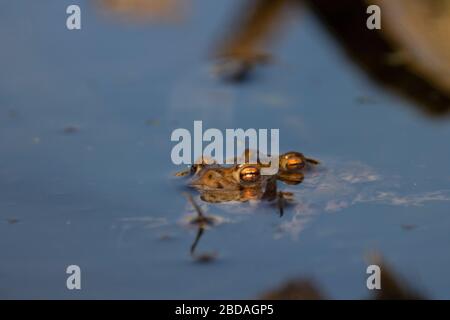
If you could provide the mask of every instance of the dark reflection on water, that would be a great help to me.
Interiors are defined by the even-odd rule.
[[[445,42],[449,38],[448,31],[443,33],[433,29],[435,20],[441,18],[447,26],[450,26],[450,11],[435,11],[438,0],[425,3],[400,1],[394,4],[385,1],[380,3],[384,17],[391,20],[380,32],[354,26],[363,25],[368,17],[365,13],[366,3],[362,1],[349,1],[342,1],[331,6],[329,1],[310,1],[311,6],[317,14],[342,44],[352,58],[374,79],[389,88],[397,91],[413,99],[422,110],[431,115],[437,116],[448,115],[450,108],[450,83],[448,77],[448,73],[450,65],[450,51],[440,42]],[[404,28],[404,33],[411,32],[419,34],[419,40],[408,39],[404,37],[400,39],[395,37],[394,32]],[[419,56],[416,60],[411,58],[411,51],[415,50],[419,51],[429,49],[428,55]],[[429,42],[423,41],[420,36],[429,39],[432,32],[436,32],[436,37]],[[427,24],[427,20],[429,28],[423,27],[423,23]],[[438,60],[438,66],[431,60]],[[414,29],[409,32],[408,27]],[[444,17],[440,16],[444,12]],[[407,43],[403,43],[406,39]]]
[[[449,124],[432,120],[410,111],[420,99],[404,100],[366,80],[365,73],[344,56],[320,20],[306,8],[298,19],[289,19],[284,38],[272,50],[256,54],[256,61],[268,66],[255,72],[255,80],[238,87],[217,80],[204,58],[232,17],[227,14],[240,7],[241,1],[193,1],[190,12],[174,25],[119,22],[100,13],[102,2],[79,1],[83,14],[83,30],[74,32],[64,29],[65,8],[73,1],[31,1],[19,0],[0,3],[0,32],[2,41],[0,87],[0,294],[4,297],[41,298],[250,298],[293,277],[314,276],[327,295],[334,298],[360,298],[367,295],[364,253],[376,247],[396,269],[417,287],[427,289],[427,297],[448,298],[450,258],[448,251],[449,229],[450,173]],[[208,203],[193,195],[204,216],[216,219],[214,227],[192,225],[192,219],[198,216],[171,173],[179,169],[172,165],[170,134],[175,128],[192,128],[194,120],[203,120],[205,128],[280,128],[280,150],[298,150],[318,157],[323,165],[297,185],[283,185],[283,191],[292,193],[296,201],[279,217],[273,207],[258,203]],[[67,265],[79,264],[83,273],[83,289],[77,293],[65,289]],[[193,262],[188,249],[197,238],[193,251],[199,260],[213,262],[202,265]],[[113,12],[120,14],[120,7],[140,3],[116,0]],[[413,74],[427,83],[421,69]],[[313,11],[321,13],[319,0]],[[393,83],[400,91],[405,84]],[[154,22],[152,13],[144,18]]]
[[[421,300],[426,299],[425,295],[419,292],[407,281],[390,267],[380,256],[375,256],[370,259],[370,263],[379,266],[382,271],[380,275],[380,282],[383,284],[379,290],[373,290],[369,296],[361,297],[365,299],[382,300]],[[260,296],[261,299],[274,300],[316,300],[333,299],[324,293],[317,281],[312,278],[300,278],[292,280],[286,282],[277,288],[267,291]]]
[[[450,23],[450,10],[444,1],[410,1],[398,0],[393,2],[385,1],[375,1],[381,8],[383,20],[382,30],[365,28],[368,15],[366,11],[368,4],[362,0],[350,0],[335,2],[326,0],[312,1],[288,0],[250,0],[240,12],[228,35],[219,46],[216,55],[222,60],[220,72],[227,79],[242,81],[247,78],[254,67],[268,60],[260,58],[268,55],[263,51],[276,26],[281,25],[286,16],[283,11],[298,9],[300,4],[307,4],[345,49],[354,62],[360,65],[370,77],[387,87],[414,99],[417,104],[413,104],[429,114],[437,116],[448,114],[450,107],[450,51],[446,45]]]

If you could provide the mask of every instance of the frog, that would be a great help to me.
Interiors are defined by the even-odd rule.
[[[292,201],[292,193],[286,192],[278,191],[277,182],[280,181],[286,184],[295,185],[300,184],[304,179],[304,172],[313,167],[319,164],[318,160],[306,157],[300,152],[290,151],[283,154],[278,157],[279,165],[279,169],[277,173],[270,175],[265,175],[261,174],[261,170],[269,165],[262,163],[259,159],[254,163],[249,163],[250,156],[253,151],[246,149],[240,159],[235,157],[233,165],[221,165],[210,159],[203,159],[197,164],[192,165],[189,169],[176,174],[178,176],[188,175],[192,176],[188,186],[197,190],[200,194],[200,200],[210,203],[219,203],[235,201],[238,202],[246,202],[254,200],[263,200],[272,201],[277,200],[277,205],[281,216],[283,215],[285,202]],[[237,161],[244,158],[246,161]]]
[[[233,202],[242,203],[262,200],[275,203],[278,208],[280,217],[283,217],[285,204],[294,200],[291,192],[278,191],[277,183],[280,181],[289,185],[297,185],[303,182],[305,172],[321,163],[317,159],[305,157],[302,153],[294,151],[287,152],[277,157],[279,164],[279,169],[277,173],[269,175],[262,175],[261,170],[270,165],[261,162],[258,156],[255,164],[250,162],[251,156],[258,152],[246,149],[240,157],[235,157],[230,165],[220,165],[213,159],[205,157],[201,159],[187,169],[176,173],[177,177],[190,176],[188,187],[195,189],[200,193],[200,199],[205,202],[214,204],[226,202]],[[197,233],[194,241],[191,246],[190,254],[198,262],[207,263],[213,261],[217,258],[217,253],[197,253],[196,248],[206,229],[217,224],[216,217],[205,214],[189,192],[184,194],[197,215],[190,219],[189,224],[197,228]]]

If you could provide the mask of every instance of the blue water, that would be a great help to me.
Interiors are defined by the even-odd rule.
[[[448,119],[429,119],[416,110],[411,102],[378,87],[344,55],[335,41],[308,11],[291,21],[274,49],[275,63],[259,71],[255,81],[239,86],[223,83],[211,75],[208,53],[239,1],[193,1],[184,20],[176,24],[132,23],[112,18],[88,1],[29,1],[19,0],[0,3],[0,298],[252,298],[292,278],[311,277],[333,298],[360,298],[367,296],[365,255],[376,250],[415,287],[433,298],[450,298],[450,256],[448,252],[450,221],[450,124]],[[171,176],[178,168],[170,162],[171,132],[178,127],[192,130],[194,120],[203,120],[204,128],[280,128],[281,151],[297,150],[322,160],[323,172],[298,186],[285,187],[297,195],[297,202],[281,219],[271,207],[263,205],[202,205],[206,213],[220,216],[227,222],[206,231],[197,249],[218,252],[218,259],[210,264],[198,264],[188,255],[196,230],[182,223],[192,210],[182,193],[184,184]],[[65,8],[75,2],[82,7],[82,31],[67,31]],[[78,264],[82,271],[82,289],[71,291],[66,288],[66,266]],[[370,97],[371,103],[359,104],[358,97]],[[79,129],[73,134],[63,132],[69,125]],[[404,224],[417,226],[408,232],[401,228]]]

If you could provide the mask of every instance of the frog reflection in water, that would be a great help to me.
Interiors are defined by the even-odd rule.
[[[287,200],[293,195],[290,193],[277,191],[277,181],[281,181],[287,184],[295,185],[301,183],[304,178],[304,173],[310,166],[319,164],[317,160],[306,158],[303,154],[296,152],[287,152],[279,157],[279,169],[277,173],[273,175],[262,175],[261,171],[266,165],[259,162],[255,164],[251,164],[246,161],[244,164],[236,164],[229,166],[222,166],[217,164],[212,161],[205,161],[200,164],[196,164],[190,167],[189,171],[185,171],[177,174],[179,176],[190,174],[194,176],[189,185],[199,191],[201,195],[200,197],[203,201],[211,203],[218,203],[234,201],[245,202],[252,200],[265,200],[272,201],[278,198],[280,213],[281,216],[283,213],[283,200]],[[246,160],[250,158],[250,150],[245,150],[244,155]]]
[[[277,182],[280,181],[286,184],[296,185],[302,182],[304,178],[304,173],[311,167],[320,164],[317,160],[309,158],[298,152],[288,152],[278,157],[279,165],[279,169],[277,173],[273,175],[262,175],[261,171],[266,165],[259,162],[255,164],[249,163],[250,155],[250,151],[246,150],[242,156],[246,158],[243,164],[237,164],[237,159],[234,159],[236,164],[226,166],[222,166],[212,161],[203,161],[202,163],[193,165],[188,170],[175,174],[179,176],[191,175],[193,177],[188,186],[195,188],[200,194],[200,199],[209,203],[219,203],[235,201],[240,202],[247,202],[253,200],[263,200],[271,202],[276,201],[279,211],[279,215],[283,217],[285,202],[293,200],[292,193],[286,192],[278,191]],[[191,223],[199,226],[197,236],[191,248],[191,253],[193,256],[197,244],[204,231],[205,227],[214,223],[213,219],[208,217],[203,214],[199,206],[194,201],[190,195],[188,198],[198,215]],[[208,256],[204,255],[198,258],[201,260],[208,260]]]

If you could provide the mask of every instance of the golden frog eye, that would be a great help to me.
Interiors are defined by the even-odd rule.
[[[245,182],[254,182],[258,180],[260,176],[260,170],[258,167],[254,166],[245,166],[240,170],[239,175],[240,181]]]
[[[296,152],[290,152],[283,155],[280,160],[280,167],[285,170],[291,171],[292,170],[298,170],[304,168],[306,162],[304,157],[303,154]]]

